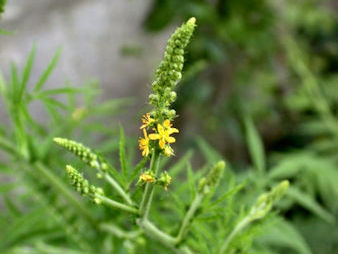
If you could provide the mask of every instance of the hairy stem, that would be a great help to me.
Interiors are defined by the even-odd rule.
[[[130,197],[123,189],[108,173],[104,173],[100,170],[104,177],[118,193],[127,203],[129,205],[133,205],[133,202]]]
[[[188,230],[196,211],[200,205],[201,202],[203,198],[203,195],[199,193],[197,193],[189,209],[184,218],[182,223],[178,234],[176,238],[176,242],[178,243],[182,241],[184,237]]]
[[[151,183],[147,183],[145,188],[145,192],[144,192],[140,207],[140,214],[143,219],[147,219],[150,209],[153,196],[154,189],[154,185]],[[155,174],[155,176],[157,176],[159,167],[160,156],[159,151],[155,150],[154,150],[151,161],[150,166],[150,171],[154,172]]]
[[[250,216],[246,216],[243,220],[239,222],[230,234],[226,239],[223,244],[220,250],[219,254],[225,254],[231,242],[238,233],[249,224],[252,220]]]
[[[95,194],[95,197],[102,201],[102,203],[110,206],[114,208],[115,208],[128,212],[136,214],[139,214],[139,211],[135,208],[113,200],[109,198],[102,196],[98,194]]]
[[[147,235],[153,238],[166,245],[166,246],[173,247],[176,241],[175,238],[157,228],[155,225],[148,220],[146,219],[141,219],[137,221],[139,225]]]

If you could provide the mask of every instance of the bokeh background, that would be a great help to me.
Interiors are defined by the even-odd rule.
[[[183,78],[177,89],[178,99],[174,106],[179,116],[175,124],[181,130],[176,148],[178,156],[191,148],[197,148],[206,142],[225,158],[235,171],[241,172],[253,168],[252,151],[248,146],[248,126],[254,125],[261,139],[267,160],[267,168],[279,167],[289,169],[282,176],[289,177],[320,206],[294,205],[284,214],[303,234],[313,253],[338,253],[338,236],[336,219],[338,215],[338,173],[338,118],[338,45],[337,0],[286,0],[282,1],[264,0],[134,0],[99,1],[83,0],[79,1],[55,0],[9,0],[0,24],[1,28],[12,32],[12,35],[2,35],[0,45],[0,68],[5,78],[10,79],[11,62],[22,68],[32,47],[36,44],[37,54],[28,88],[33,85],[58,48],[63,47],[60,59],[45,88],[56,88],[68,83],[78,87],[96,79],[103,92],[98,101],[127,97],[131,98],[122,113],[103,120],[109,124],[123,123],[128,135],[137,139],[139,120],[147,108],[147,101],[154,70],[161,59],[166,42],[170,35],[179,24],[193,16],[197,18],[197,28],[192,41],[187,50]],[[32,115],[41,122],[45,122],[46,112],[37,104],[31,106]],[[0,122],[8,122],[8,115],[0,108]],[[197,158],[195,164],[203,163]]]

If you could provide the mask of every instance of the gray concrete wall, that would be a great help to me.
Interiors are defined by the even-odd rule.
[[[53,88],[62,86],[68,80],[75,85],[80,86],[88,79],[95,78],[99,81],[105,91],[103,99],[134,96],[137,98],[136,105],[137,109],[145,105],[152,73],[162,56],[166,41],[173,28],[158,34],[147,34],[141,26],[151,3],[150,0],[26,0],[9,0],[5,13],[0,23],[0,27],[15,32],[13,36],[0,36],[0,68],[5,76],[9,75],[10,62],[14,61],[19,67],[23,67],[26,57],[35,41],[38,49],[30,86],[32,86],[46,66],[58,47],[62,45],[62,54],[59,62],[48,83],[46,88]],[[137,46],[143,49],[140,57],[126,57],[121,55],[121,48],[125,45]],[[0,107],[0,118],[4,116]],[[32,111],[40,111],[37,107]]]

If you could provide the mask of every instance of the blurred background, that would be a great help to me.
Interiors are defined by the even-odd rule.
[[[137,140],[140,117],[147,109],[147,100],[154,71],[162,57],[167,40],[176,27],[193,15],[197,20],[197,29],[187,50],[183,78],[177,88],[178,98],[174,106],[179,116],[174,124],[181,130],[175,149],[178,155],[185,153],[188,149],[201,147],[201,143],[208,144],[228,161],[234,171],[241,172],[257,167],[253,158],[255,148],[250,147],[250,134],[253,127],[266,158],[266,170],[279,168],[279,176],[291,179],[312,200],[302,205],[289,205],[284,215],[300,230],[312,253],[338,253],[338,235],[336,219],[338,215],[338,117],[338,2],[333,0],[285,0],[281,1],[265,0],[141,0],[94,1],[40,0],[9,0],[0,23],[0,28],[9,31],[11,35],[1,35],[0,68],[6,80],[11,78],[11,62],[22,68],[32,47],[36,43],[37,53],[31,75],[33,81],[39,77],[60,45],[62,52],[58,63],[44,87],[50,89],[60,87],[67,83],[79,88],[88,83],[98,83],[103,92],[98,96],[98,103],[110,99],[129,98],[122,113],[102,120],[109,125],[121,122],[132,139]],[[33,117],[43,123],[46,117],[45,111],[37,104],[33,104],[30,109]],[[0,112],[1,123],[8,121],[8,116],[2,106]],[[29,90],[35,85],[32,81],[27,85]],[[115,146],[107,143],[106,149]]]
[[[337,111],[337,32],[337,3],[333,1],[283,1],[279,2],[258,0],[250,1],[113,1],[59,1],[47,0],[41,1],[13,0],[8,2],[7,9],[1,22],[2,27],[13,32],[12,36],[2,36],[1,41],[0,65],[4,74],[9,75],[11,62],[23,66],[29,52],[35,43],[39,47],[32,73],[32,80],[36,79],[57,49],[62,46],[62,53],[58,64],[49,79],[47,87],[55,88],[67,82],[79,87],[89,80],[97,79],[104,92],[100,99],[132,97],[134,101],[133,106],[121,119],[128,121],[128,130],[135,134],[138,130],[135,122],[139,117],[139,108],[145,108],[153,73],[162,56],[166,41],[174,28],[189,17],[194,15],[198,20],[198,27],[193,41],[187,50],[184,79],[178,87],[179,96],[175,107],[180,116],[176,122],[183,131],[181,146],[188,145],[196,135],[202,135],[227,157],[240,166],[248,160],[242,123],[243,114],[251,114],[262,136],[267,151],[301,147],[310,141],[305,132],[298,130],[304,127],[304,120],[309,120],[316,109],[310,93],[314,93],[307,83],[306,71],[310,72],[326,101],[333,113]],[[299,69],[299,60],[306,65],[307,70]],[[35,106],[36,115],[41,117],[41,109]]]

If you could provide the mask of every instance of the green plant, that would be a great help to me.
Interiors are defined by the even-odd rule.
[[[68,150],[96,171],[96,178],[105,180],[110,188],[100,188],[90,182],[74,166],[66,165],[66,173],[75,189],[95,203],[105,205],[113,209],[115,215],[107,221],[103,221],[98,224],[98,228],[118,238],[123,239],[124,247],[129,253],[204,253],[230,253],[236,249],[241,250],[249,248],[251,240],[257,233],[238,236],[246,228],[255,221],[264,218],[270,211],[273,205],[283,196],[289,185],[288,181],[284,181],[259,197],[250,210],[244,209],[244,204],[235,206],[232,200],[237,192],[245,185],[237,184],[230,172],[226,173],[232,181],[222,181],[225,165],[224,160],[212,159],[210,164],[201,171],[192,171],[189,161],[190,157],[189,153],[167,171],[163,170],[165,163],[175,154],[171,145],[177,140],[170,135],[180,132],[171,125],[177,113],[169,107],[176,100],[176,94],[173,89],[182,76],[185,49],[195,28],[195,18],[191,18],[179,28],[175,32],[170,38],[162,61],[158,67],[152,87],[153,92],[149,97],[149,102],[153,107],[153,111],[144,115],[142,121],[143,137],[139,139],[139,147],[142,153],[143,158],[133,169],[126,160],[125,143],[124,133],[122,127],[120,134],[120,171],[116,170],[103,156],[80,143],[65,138],[53,138],[56,143]],[[186,166],[187,170],[186,177],[186,184],[179,184],[179,175]],[[165,192],[155,192],[157,184],[164,188]],[[150,157],[150,167],[145,166]],[[239,215],[235,213],[237,209],[241,210]],[[186,196],[188,189],[190,193],[190,197]],[[159,194],[167,196],[159,198]],[[178,219],[181,223],[177,224]]]
[[[288,221],[277,221],[276,229],[266,230],[267,234],[263,237],[258,237],[256,242],[262,242],[263,252],[282,253],[289,252],[290,248],[299,253],[334,253],[338,252],[337,209],[337,181],[338,177],[337,136],[338,125],[337,110],[338,101],[337,62],[337,21],[332,1],[271,1],[267,0],[243,1],[222,0],[218,1],[170,1],[154,0],[145,23],[146,29],[154,31],[162,29],[170,24],[194,14],[199,20],[199,29],[195,35],[196,39],[187,48],[186,74],[178,91],[180,95],[174,106],[179,115],[185,116],[177,125],[184,125],[184,119],[188,119],[190,125],[197,126],[194,130],[203,134],[211,145],[206,145],[205,141],[196,141],[209,161],[214,157],[210,151],[205,150],[216,149],[238,173],[238,177],[249,177],[247,188],[254,193],[261,191],[274,182],[286,178],[292,180],[292,188],[288,191],[282,207]],[[274,249],[264,248],[268,245],[274,245]]]
[[[0,253],[22,253],[30,249],[36,253],[67,253],[74,245],[83,253],[92,252],[92,248],[88,243],[88,236],[96,235],[99,231],[96,227],[94,216],[89,210],[91,206],[80,202],[65,182],[67,181],[59,170],[66,158],[53,146],[53,139],[54,135],[78,136],[90,143],[94,140],[88,137],[88,132],[100,137],[107,135],[111,136],[109,141],[101,143],[100,149],[104,153],[115,151],[119,141],[112,134],[117,133],[117,129],[107,125],[103,120],[112,117],[122,110],[130,101],[125,99],[111,100],[101,103],[96,102],[99,92],[96,81],[89,81],[84,87],[74,87],[67,82],[67,86],[54,89],[44,89],[48,79],[57,63],[61,50],[57,51],[50,63],[35,83],[32,82],[31,74],[37,49],[35,45],[29,54],[23,70],[19,71],[18,67],[12,62],[9,82],[0,72],[0,100],[3,114],[0,124],[0,193],[3,203],[0,222]],[[50,238],[53,245],[59,242],[64,244],[59,249],[46,243]],[[39,105],[39,114],[31,110],[32,104]],[[80,229],[89,234],[80,234]],[[81,103],[77,103],[78,98]],[[81,129],[77,128],[81,124]]]

